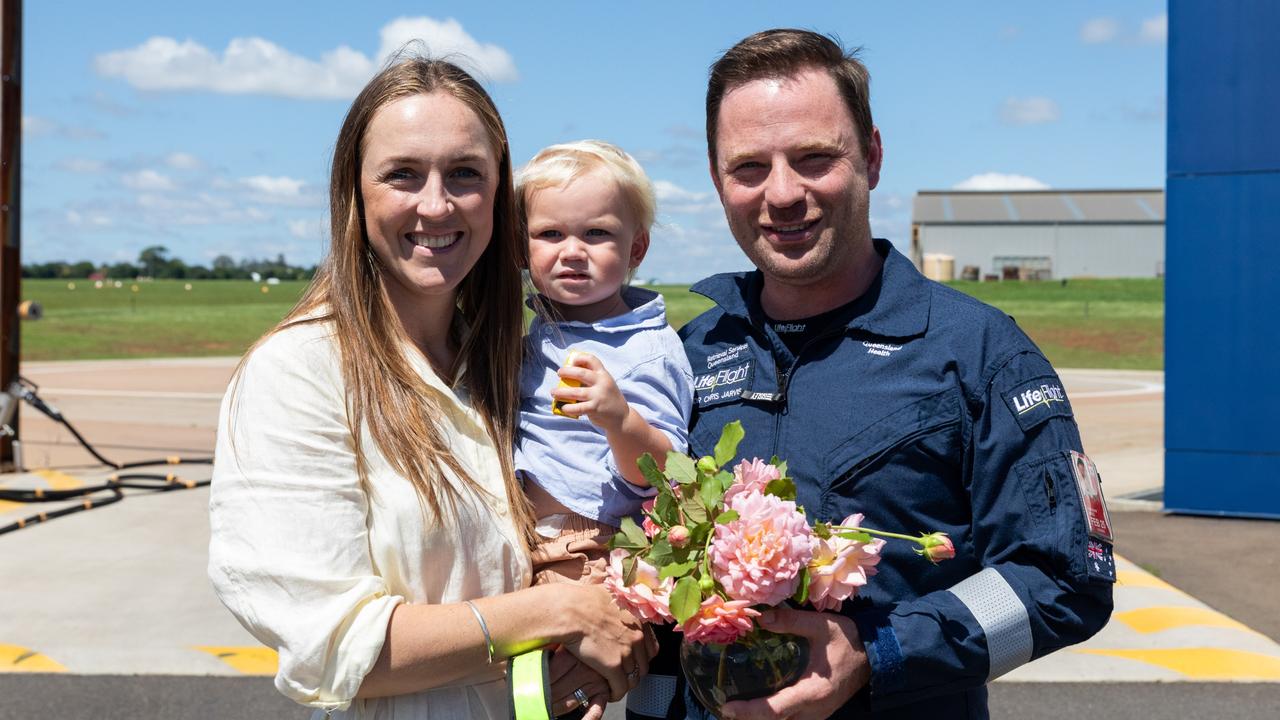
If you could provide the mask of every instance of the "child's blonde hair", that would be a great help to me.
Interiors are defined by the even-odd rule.
[[[653,185],[638,162],[630,155],[613,144],[598,140],[583,140],[546,147],[537,153],[517,174],[517,191],[518,211],[521,217],[526,217],[530,197],[537,191],[552,187],[561,188],[596,168],[604,169],[613,179],[633,216],[643,230],[650,230],[654,222],[656,211],[656,201]]]

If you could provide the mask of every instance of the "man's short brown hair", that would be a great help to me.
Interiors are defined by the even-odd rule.
[[[743,39],[721,56],[711,67],[706,100],[706,127],[709,156],[714,169],[716,163],[718,114],[724,95],[731,89],[759,79],[788,77],[810,68],[826,69],[836,84],[857,127],[863,152],[869,147],[873,125],[869,101],[869,73],[856,56],[858,49],[845,50],[837,39],[806,30],[780,28],[760,32]]]

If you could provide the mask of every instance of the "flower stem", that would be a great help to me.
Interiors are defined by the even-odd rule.
[[[862,532],[870,535],[882,537],[906,540],[923,545],[923,538],[918,536],[914,536],[862,527],[832,526],[831,529],[834,532]]]

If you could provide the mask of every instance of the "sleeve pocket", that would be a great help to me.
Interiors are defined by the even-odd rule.
[[[1087,533],[1078,491],[1072,477],[1069,456],[1065,451],[1027,460],[1015,467],[1015,474],[1026,500],[1033,525],[1026,540],[1033,552],[1048,559],[1054,567],[1066,571],[1075,580],[1087,580],[1088,573],[1085,561]]]

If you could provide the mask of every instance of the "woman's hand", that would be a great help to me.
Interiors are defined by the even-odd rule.
[[[651,632],[647,632],[641,621],[615,604],[606,589],[599,585],[582,586],[556,585],[558,590],[562,588],[562,601],[568,603],[578,621],[580,636],[563,644],[565,649],[604,678],[609,688],[609,701],[619,701],[647,670],[649,660],[657,652],[657,644]]]
[[[550,660],[549,673],[553,715],[562,715],[585,705],[577,694],[581,690],[581,695],[587,698],[583,720],[598,720],[602,717],[609,698],[610,689],[608,683],[603,677],[565,649],[561,648],[555,651]]]

